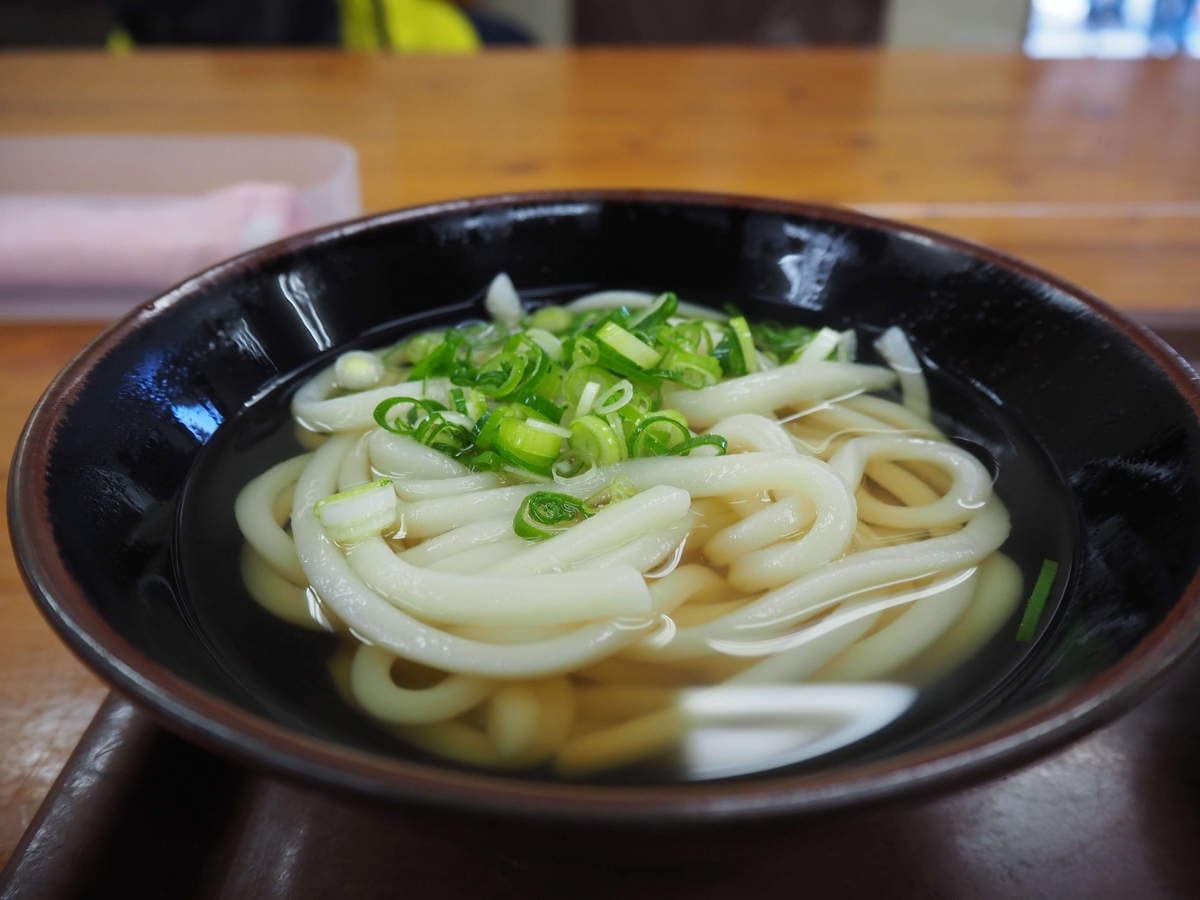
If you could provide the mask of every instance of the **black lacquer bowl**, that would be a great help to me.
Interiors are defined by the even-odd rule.
[[[1116,716],[1148,691],[1196,640],[1200,627],[1196,574],[1200,556],[1200,393],[1193,372],[1159,340],[1078,289],[999,254],[952,239],[840,210],[774,201],[670,193],[574,192],[455,202],[384,215],[277,243],[206,272],[128,316],[85,349],[50,387],[27,425],[12,467],[8,511],[15,550],[29,587],[54,627],[86,662],[174,730],[207,746],[285,774],[446,813],[470,812],[532,822],[621,827],[735,824],[859,807],[953,788],[1026,762]],[[438,315],[459,315],[501,269],[533,297],[615,286],[674,290],[700,303],[735,300],[753,316],[875,329],[899,323],[938,370],[934,394],[947,383],[989,398],[997,415],[1016,423],[1056,486],[1011,501],[1027,519],[1056,522],[1076,536],[1059,602],[1015,670],[954,715],[880,751],[822,765],[700,785],[570,784],[457,770],[411,753],[326,697],[291,705],[229,650],[210,609],[185,589],[174,540],[184,484],[208,442],[225,440],[243,408],[273,382],[314,368],[348,345],[370,346]],[[246,600],[233,632],[253,635],[266,616]],[[227,572],[212,561],[200,565],[218,583],[237,570],[231,550]],[[277,677],[312,678],[300,669]]]

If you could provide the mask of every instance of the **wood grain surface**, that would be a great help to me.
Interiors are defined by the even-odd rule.
[[[0,133],[319,133],[344,139],[359,150],[368,211],[460,196],[563,187],[668,187],[758,194],[852,204],[988,243],[1044,266],[1129,309],[1200,309],[1200,60],[1033,62],[1008,56],[852,51],[705,50],[494,53],[468,59],[353,57],[330,52],[149,52],[118,58],[95,53],[0,53]],[[29,602],[6,544],[0,555],[0,863],[6,858],[105,691],[61,646]],[[52,376],[97,330],[96,326],[0,325],[0,457],[6,465],[26,415]]]

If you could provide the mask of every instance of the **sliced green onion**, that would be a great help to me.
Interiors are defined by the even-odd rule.
[[[718,435],[705,434],[694,437],[677,445],[670,450],[670,455],[687,456],[696,448],[704,446],[712,446],[717,447],[719,451],[716,456],[727,455],[727,443],[726,439]]]
[[[643,412],[630,401],[615,411],[615,413],[610,413],[605,415],[606,420],[610,415],[620,419],[623,432],[627,434],[629,429],[635,426],[646,418],[646,413]]]
[[[552,465],[544,470],[535,471],[522,464],[515,464],[506,461],[498,471],[504,475],[505,479],[511,482],[518,482],[530,484],[545,484],[551,481],[553,474]]]
[[[690,439],[691,434],[685,422],[681,422],[678,418],[664,414],[646,417],[636,425],[630,433],[627,440],[628,453],[631,458],[668,455],[674,447]]]
[[[451,403],[455,411],[472,420],[472,422],[476,421],[487,411],[486,400],[485,396],[472,388],[465,389],[456,387],[450,390]]]
[[[745,373],[749,374],[759,371],[759,366],[752,334],[747,320],[742,316],[735,316],[729,320],[728,324],[738,343],[744,366]]]
[[[558,458],[562,440],[561,435],[543,430],[532,423],[509,417],[501,422],[492,440],[492,448],[507,461],[521,468],[541,474],[550,474],[551,464]]]
[[[527,425],[558,436],[562,439],[569,438],[570,434],[570,430],[553,423],[531,418],[526,420]]]
[[[457,373],[451,380],[457,384],[469,384],[482,393],[491,397],[499,397],[507,395],[517,388],[525,375],[526,361],[512,352],[504,351],[491,358],[472,375]]]
[[[468,466],[472,472],[493,471],[500,469],[504,464],[503,458],[493,451],[484,451],[476,453],[466,454],[459,457],[459,461]]]
[[[364,390],[375,386],[385,374],[385,368],[382,360],[376,354],[366,351],[356,350],[343,353],[337,358],[334,368],[336,382],[339,387],[353,391]]]
[[[570,311],[560,306],[549,305],[539,309],[532,314],[529,324],[533,328],[542,329],[556,335],[566,332],[571,328],[573,317]]]
[[[848,329],[840,333],[839,339],[836,350],[836,354],[838,361],[851,363],[855,362],[857,354],[857,336],[854,329]]]
[[[331,540],[341,543],[359,541],[380,533],[394,525],[397,520],[397,497],[390,479],[382,479],[334,494],[316,503],[313,510]]]
[[[463,424],[449,421],[447,417],[454,414],[433,413],[422,421],[412,435],[418,442],[451,455],[456,455],[471,446],[471,430]]]
[[[795,362],[804,363],[823,361],[836,351],[842,335],[836,330],[829,328],[822,328],[804,348],[796,353],[791,361]]]
[[[411,434],[423,418],[433,413],[445,410],[441,404],[431,400],[420,400],[409,397],[394,397],[383,401],[376,406],[373,417],[379,426],[390,432],[397,434]],[[407,404],[409,408],[390,421],[387,415],[394,407]]]
[[[596,399],[593,410],[600,415],[606,415],[616,411],[629,403],[634,394],[633,385],[627,380],[621,380]]]
[[[595,381],[588,381],[579,399],[575,412],[575,417],[581,417],[591,412],[594,402],[600,390],[600,383]]]
[[[396,362],[408,365],[415,365],[423,361],[433,350],[444,342],[445,332],[426,332],[412,337],[400,344],[388,356],[388,361],[396,360]]]
[[[746,374],[745,363],[739,340],[731,328],[726,328],[724,337],[713,350],[713,358],[717,360],[724,374],[730,377],[739,377]]]
[[[465,343],[473,349],[478,350],[497,346],[505,342],[509,336],[508,331],[501,326],[494,322],[483,322],[459,328],[463,335]]]
[[[593,495],[584,502],[583,506],[588,515],[592,515],[613,504],[629,498],[637,494],[637,488],[630,480],[624,477],[618,476],[610,484]]]
[[[640,340],[624,328],[610,321],[600,328],[596,335],[598,343],[609,348],[641,369],[648,369],[658,362],[662,354]]]
[[[629,327],[644,330],[663,324],[671,317],[675,315],[678,305],[678,298],[674,293],[668,292],[660,295],[647,307],[639,313],[632,316],[629,322]]]
[[[669,348],[699,355],[710,355],[714,346],[712,334],[703,322],[693,321],[684,322],[676,326],[659,330],[656,335],[656,341],[664,346]]]
[[[504,351],[514,353],[524,359],[538,358],[545,353],[544,349],[525,332],[517,332],[509,337],[504,346]]]
[[[514,415],[514,411],[511,406],[501,405],[484,414],[477,422],[473,434],[474,444],[478,450],[486,451],[491,449],[494,437],[502,421]]]
[[[512,399],[518,405],[524,408],[532,416],[536,415],[550,422],[558,424],[561,420],[565,410],[539,394],[526,390],[517,393]]]
[[[675,349],[671,351],[663,361],[662,371],[665,377],[692,389],[699,389],[717,384],[722,374],[720,362],[713,357],[703,356],[684,350]]]
[[[603,417],[612,430],[618,442],[621,452],[623,458],[627,456],[625,430],[622,418],[618,413],[609,413]]]
[[[601,344],[600,349],[600,365],[637,383],[652,385],[657,385],[661,383],[663,377],[657,369],[651,370],[639,366],[607,345]]]
[[[640,391],[634,391],[627,405],[627,407],[637,411],[640,415],[646,415],[654,409],[655,403],[648,395]]]
[[[814,329],[803,326],[784,327],[775,322],[766,321],[751,327],[756,346],[768,356],[780,361],[791,359],[795,353],[808,345],[815,333]]]
[[[563,383],[563,389],[569,403],[578,404],[588,383],[595,382],[600,385],[599,390],[604,391],[618,380],[613,374],[602,367],[594,365],[576,366],[568,371]]]
[[[1056,561],[1044,560],[1038,577],[1028,602],[1017,632],[1016,639],[1020,641],[1028,641],[1033,637],[1056,576],[1058,565]]]
[[[599,346],[595,341],[585,336],[575,337],[571,352],[571,363],[573,367],[595,365],[599,360]]]
[[[563,344],[555,335],[544,329],[531,327],[526,332],[530,339],[537,343],[550,358],[555,361],[561,361],[563,357]]]
[[[596,465],[604,466],[614,464],[624,458],[624,446],[607,421],[591,413],[573,420],[570,427],[571,435],[567,443],[570,449],[584,454]]]
[[[586,510],[583,502],[569,495],[547,491],[535,491],[524,498],[513,520],[515,534],[527,540],[539,541],[547,539],[592,515]]]
[[[594,460],[584,452],[567,447],[552,465],[552,474],[557,478],[572,478],[594,465]]]
[[[532,376],[526,379],[521,388],[535,392],[549,400],[555,400],[561,391],[562,383],[562,368],[546,355],[544,365],[539,365]]]
[[[444,340],[439,344],[414,367],[408,376],[408,381],[418,381],[430,377],[446,376],[452,374],[457,364],[458,351],[464,342],[463,334],[456,329],[451,329],[445,333]]]

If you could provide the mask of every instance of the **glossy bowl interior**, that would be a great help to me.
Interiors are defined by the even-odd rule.
[[[771,201],[665,193],[579,192],[464,201],[388,214],[276,244],[204,273],[120,322],[87,347],[50,388],[28,424],[13,463],[9,497],[10,526],[22,572],[51,623],[88,664],[174,729],[219,751],[316,782],[434,808],[587,824],[706,824],[842,809],[954,787],[1031,759],[1118,714],[1148,689],[1196,641],[1200,623],[1195,577],[1200,557],[1200,394],[1192,372],[1161,342],[1077,289],[1017,262],[954,240],[839,210]],[[378,744],[366,730],[295,707],[282,709],[217,652],[200,606],[183,586],[173,541],[182,489],[208,441],[271,384],[317,366],[348,345],[370,346],[447,307],[465,308],[502,269],[535,297],[609,287],[671,289],[698,303],[736,301],[752,316],[874,330],[898,323],[946,379],[989,398],[1035,444],[1062,491],[1020,501],[1036,514],[1067,517],[1079,536],[1063,599],[1016,670],[920,738],[831,767],[812,766],[730,781],[669,785],[555,783],[461,770]]]

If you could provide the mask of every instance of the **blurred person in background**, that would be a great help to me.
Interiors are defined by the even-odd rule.
[[[433,52],[470,53],[484,45],[532,43],[528,34],[506,21],[474,11],[467,5],[441,0],[117,0],[113,5],[119,35],[134,44],[339,44],[354,51],[393,50],[404,52]]]
[[[470,52],[484,46],[532,44],[534,33],[545,32],[552,43],[611,44],[648,43],[726,43],[753,44],[878,43],[887,0],[459,0],[0,0],[0,45],[97,44],[108,38],[111,49],[123,50],[142,45],[338,45],[357,51]]]

